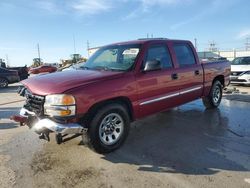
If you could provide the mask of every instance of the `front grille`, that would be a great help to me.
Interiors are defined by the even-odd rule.
[[[231,72],[231,75],[234,76],[238,76],[242,74],[244,72]]]
[[[31,111],[37,114],[38,115],[43,115],[43,106],[45,101],[45,97],[43,96],[35,95],[31,93],[31,92],[26,89],[25,95],[26,99],[26,100],[25,108],[27,108],[27,110]]]

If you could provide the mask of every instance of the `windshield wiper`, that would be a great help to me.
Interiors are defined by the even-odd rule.
[[[96,66],[92,68],[94,69],[101,70],[106,70],[104,71],[110,70],[110,68],[106,66]]]
[[[89,70],[90,68],[86,66],[80,66],[79,69],[82,69]]]
[[[122,69],[116,68],[104,66],[96,66],[92,68],[94,69],[108,71],[125,71]]]

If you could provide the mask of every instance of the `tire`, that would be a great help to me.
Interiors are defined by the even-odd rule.
[[[222,86],[221,82],[217,80],[213,83],[212,87],[208,96],[203,98],[202,100],[204,105],[207,109],[211,109],[216,108],[220,105],[222,97]]]
[[[9,84],[7,79],[3,78],[0,78],[0,88],[4,88],[8,87],[8,83]]]
[[[123,105],[119,104],[110,104],[103,106],[101,109],[96,112],[89,125],[88,134],[90,146],[91,145],[97,153],[109,153],[117,149],[122,146],[128,135],[130,127],[130,119],[127,110]]]

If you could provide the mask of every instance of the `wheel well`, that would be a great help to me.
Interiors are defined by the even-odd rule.
[[[223,75],[218,75],[220,76],[216,76],[213,81],[213,83],[216,81],[220,81],[223,87],[225,86],[225,80]]]
[[[87,121],[91,119],[91,118],[97,111],[99,109],[105,105],[109,104],[116,103],[123,105],[127,110],[128,114],[130,118],[130,121],[133,121],[134,119],[134,113],[131,101],[126,97],[118,97],[114,98],[99,102],[93,105],[88,111],[86,115]]]
[[[8,80],[7,81],[9,84],[9,80],[5,77],[0,77],[2,79]]]

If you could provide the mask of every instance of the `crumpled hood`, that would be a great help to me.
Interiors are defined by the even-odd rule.
[[[60,94],[70,89],[85,85],[91,83],[108,79],[110,79],[123,75],[123,72],[102,71],[92,70],[70,70],[68,71],[59,72],[48,74],[35,76],[21,82],[24,86],[28,88],[33,94],[41,95],[44,96],[50,94]]]
[[[231,65],[231,71],[234,72],[239,72],[250,71],[250,65]]]

